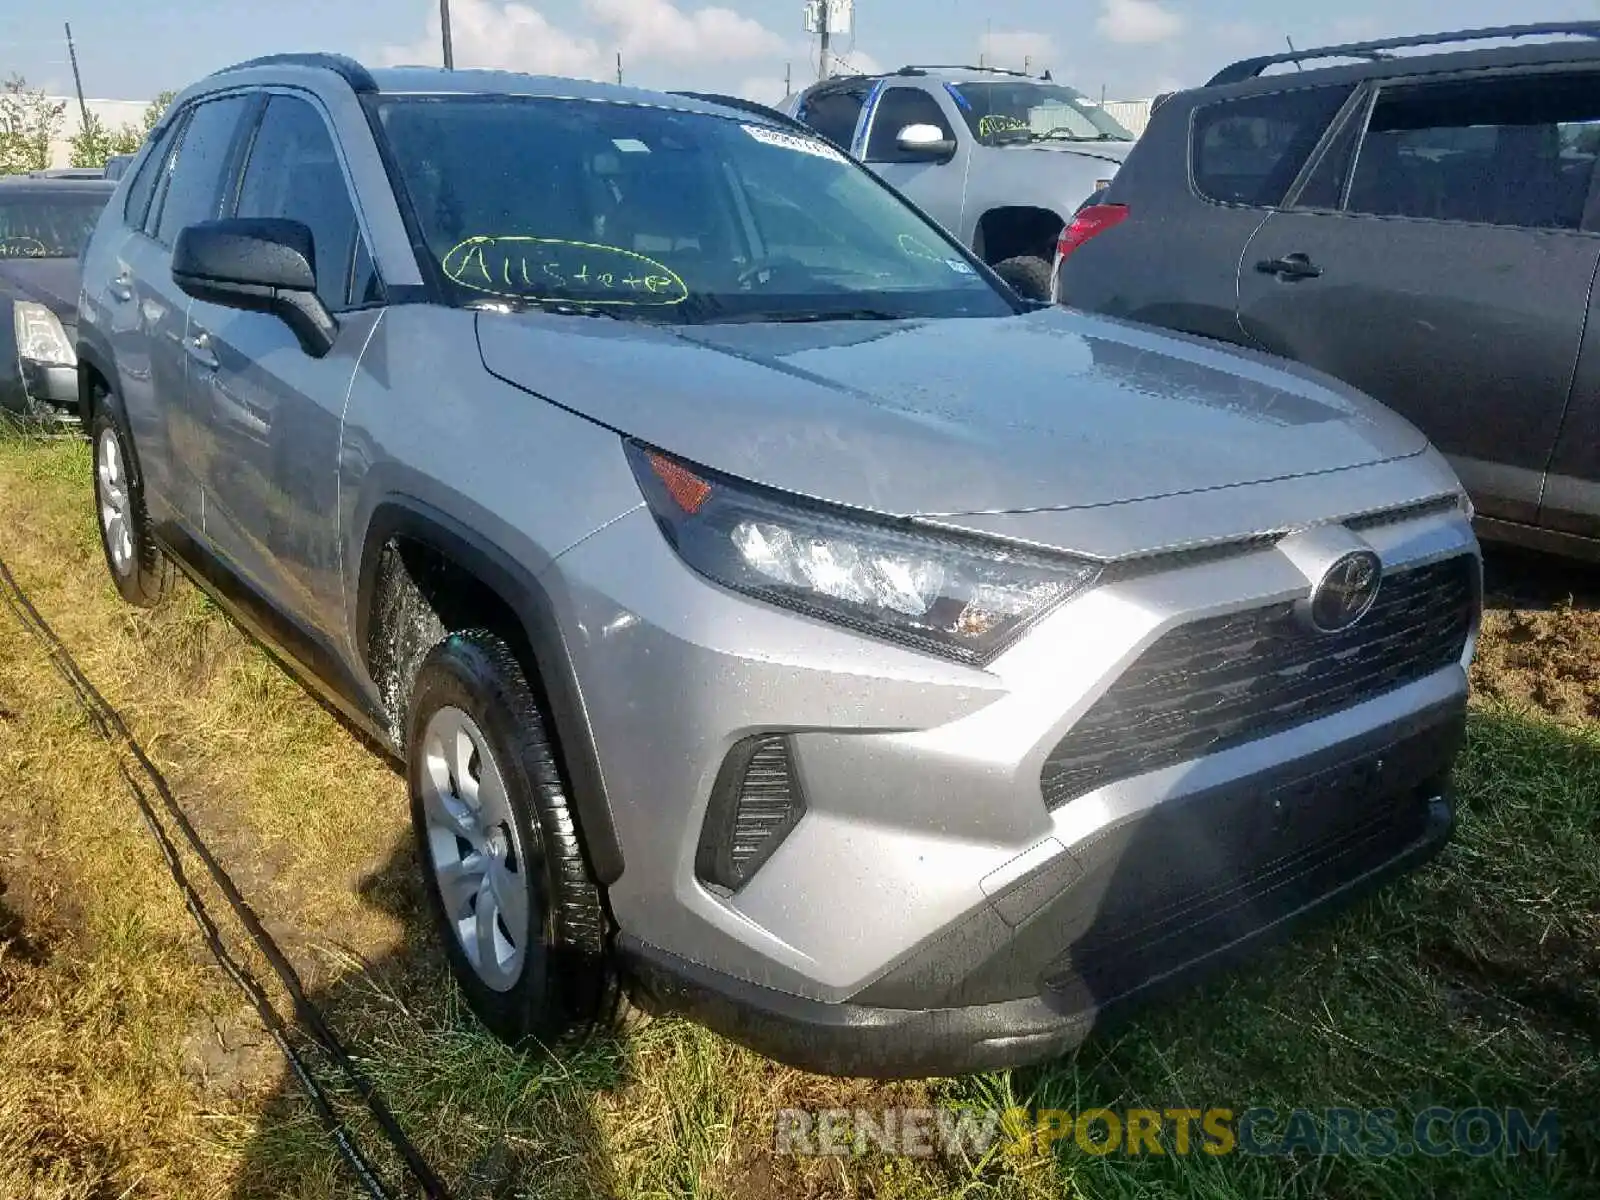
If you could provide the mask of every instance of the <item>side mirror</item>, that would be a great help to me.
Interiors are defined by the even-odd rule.
[[[937,161],[946,160],[953,156],[957,148],[955,140],[946,137],[944,131],[937,126],[929,124],[912,124],[902,128],[897,135],[897,146],[904,153],[920,160]]]
[[[252,218],[209,221],[186,227],[178,235],[172,259],[172,277],[177,286],[191,297],[231,308],[272,314],[283,320],[295,334],[306,353],[320,358],[330,351],[339,326],[317,295],[312,231],[301,222],[279,219]]]

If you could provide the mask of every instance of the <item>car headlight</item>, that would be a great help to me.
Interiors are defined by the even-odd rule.
[[[74,349],[56,315],[44,305],[27,300],[14,303],[14,325],[19,357],[50,365],[75,367],[78,360]]]
[[[1094,583],[1101,569],[1095,562],[1033,552],[975,538],[920,529],[908,522],[882,519],[782,494],[684,463],[655,450],[628,441],[629,459],[649,506],[668,541],[691,568],[728,588],[889,640],[979,666],[990,661],[1041,616]]]

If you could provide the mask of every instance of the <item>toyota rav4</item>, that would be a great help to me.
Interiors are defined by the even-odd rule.
[[[124,598],[155,603],[179,566],[405,765],[421,866],[448,958],[474,1011],[501,1037],[550,1041],[604,1020],[620,980],[656,1010],[683,1012],[774,1056],[827,1072],[884,1076],[960,1072],[1022,1062],[1070,1049],[1112,1007],[1247,948],[1433,853],[1452,828],[1448,774],[1460,740],[1480,598],[1480,561],[1458,480],[1411,425],[1317,372],[1218,345],[1020,301],[971,253],[835,148],[776,116],[611,86],[494,73],[367,69],[342,58],[288,55],[227,68],[181,94],[124,180],[88,246],[78,353],[106,562]]]

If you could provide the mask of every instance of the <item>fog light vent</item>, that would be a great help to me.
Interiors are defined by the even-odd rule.
[[[742,740],[732,748],[717,776],[697,853],[696,870],[701,880],[733,892],[747,882],[793,829],[806,809],[786,735],[760,735]]]

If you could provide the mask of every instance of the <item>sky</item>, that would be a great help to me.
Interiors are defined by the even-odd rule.
[[[1277,0],[1203,4],[1192,0],[856,0],[855,31],[836,46],[846,67],[867,72],[913,63],[976,62],[1042,70],[1088,94],[1127,100],[1200,83],[1232,59],[1283,49],[1286,36],[1303,47],[1438,29],[1510,24],[1531,19],[1520,0],[1344,0],[1336,5]],[[71,20],[85,94],[92,98],[143,100],[236,61],[264,53],[316,49],[348,53],[372,65],[440,62],[438,0],[64,0],[60,4],[8,3],[0,7],[0,79],[17,73],[53,94],[70,95],[72,82],[61,19]],[[801,0],[450,0],[456,64],[595,78],[614,78],[620,52],[626,82],[651,87],[730,91],[769,103],[782,99],[787,70],[799,85],[817,74],[817,45],[802,32]],[[1540,0],[1539,20],[1600,19],[1600,0]]]

